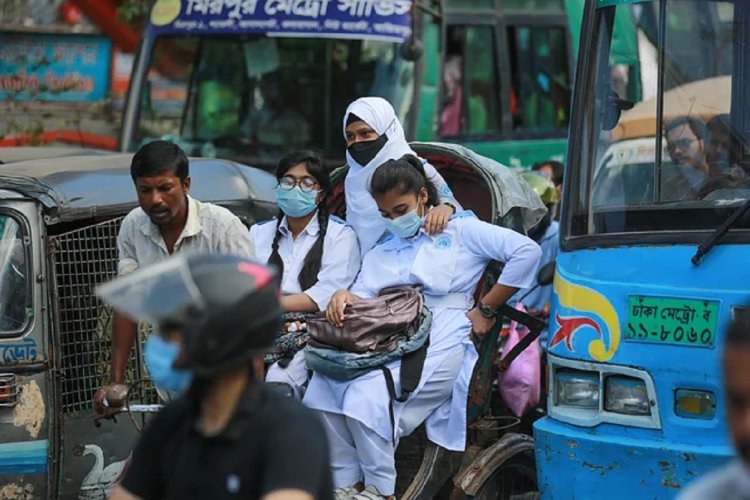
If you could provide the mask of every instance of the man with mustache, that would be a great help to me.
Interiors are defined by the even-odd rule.
[[[158,140],[149,143],[140,148],[131,161],[131,176],[134,182],[140,207],[130,212],[123,221],[117,238],[118,250],[118,274],[123,275],[167,258],[175,252],[194,251],[234,254],[243,257],[254,258],[254,251],[248,230],[237,217],[225,208],[195,200],[189,196],[191,180],[189,176],[189,161],[183,150],[174,143]],[[110,383],[94,395],[94,406],[98,412],[105,413],[107,409],[103,405],[104,395],[111,385],[122,384],[130,353],[137,331],[137,325],[129,318],[115,312],[112,319],[113,335],[113,349],[111,363]]]
[[[726,335],[723,358],[724,364],[724,381],[727,405],[727,419],[731,435],[739,458],[689,486],[679,498],[683,500],[736,499],[750,499],[750,309],[737,309],[731,325]]]

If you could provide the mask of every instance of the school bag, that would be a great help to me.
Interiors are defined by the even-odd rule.
[[[304,352],[308,369],[338,380],[350,380],[374,369],[379,369],[383,372],[390,398],[389,415],[396,442],[393,401],[405,402],[419,384],[426,357],[432,322],[432,314],[424,304],[421,287],[399,286],[383,289],[374,299],[362,299],[347,305],[345,311],[347,318],[343,328],[338,328],[327,321],[323,312],[306,321],[310,338]],[[385,364],[401,358],[400,377],[400,393],[396,393],[393,375]]]

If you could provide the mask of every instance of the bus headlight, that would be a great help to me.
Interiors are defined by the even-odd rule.
[[[605,381],[605,403],[604,407],[606,411],[616,413],[628,415],[651,415],[651,407],[645,382],[641,379],[624,376],[608,376]]]
[[[575,370],[559,370],[555,375],[555,404],[561,406],[566,406],[592,410],[599,410],[599,374],[595,372],[587,372]]]

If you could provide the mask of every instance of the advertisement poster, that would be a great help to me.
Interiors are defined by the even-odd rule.
[[[108,96],[110,77],[111,41],[107,38],[95,36],[3,33],[3,41],[0,45],[0,100],[64,102],[73,103],[101,101]]]

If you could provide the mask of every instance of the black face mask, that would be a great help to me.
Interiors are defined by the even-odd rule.
[[[383,134],[374,140],[356,142],[349,146],[348,150],[352,158],[363,167],[370,163],[382,149],[388,141],[387,135]]]

